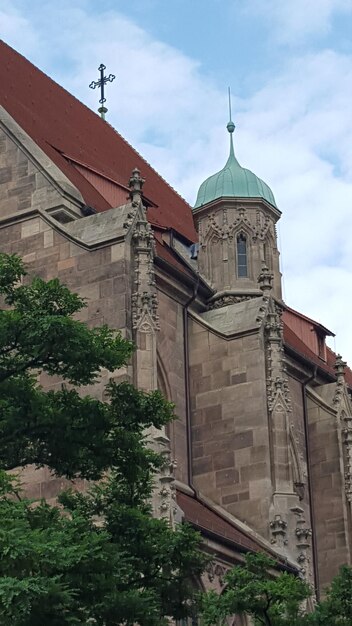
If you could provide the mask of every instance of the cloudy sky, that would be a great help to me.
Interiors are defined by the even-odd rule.
[[[352,304],[352,250],[350,231],[352,209],[352,0],[128,0],[108,0],[101,2],[90,0],[5,0],[0,0],[0,36],[93,109],[97,108],[97,93],[87,87],[97,76],[97,67],[102,61],[117,78],[107,89],[109,120],[192,205],[201,181],[222,167],[228,156],[227,111],[227,86],[231,86],[233,97],[233,117],[236,124],[235,151],[241,164],[251,169],[271,186],[283,215],[279,230],[285,301],[291,306],[318,320],[337,334],[333,347],[352,363],[352,324],[349,317]]]

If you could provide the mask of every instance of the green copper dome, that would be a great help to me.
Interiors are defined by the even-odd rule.
[[[198,208],[213,201],[224,197],[245,198],[262,198],[273,206],[277,208],[274,196],[268,185],[249,170],[241,167],[236,158],[234,152],[232,134],[235,128],[234,123],[230,120],[227,126],[230,136],[230,155],[224,168],[204,181],[200,186],[194,208]]]

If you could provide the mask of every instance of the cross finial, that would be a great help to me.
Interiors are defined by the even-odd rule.
[[[104,73],[106,67],[104,64],[100,64],[98,71],[100,71],[100,79],[97,81],[92,81],[89,86],[90,88],[95,89],[96,87],[100,87],[101,93],[101,97],[99,101],[101,105],[98,110],[102,118],[105,119],[105,115],[108,109],[104,105],[106,99],[104,93],[104,87],[107,82],[112,82],[116,78],[114,74],[109,74],[109,76],[105,76]]]

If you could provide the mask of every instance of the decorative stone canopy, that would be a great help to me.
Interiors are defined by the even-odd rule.
[[[235,129],[235,125],[231,120],[227,125],[227,129],[230,134],[230,155],[223,169],[211,176],[202,183],[199,189],[194,209],[196,209],[217,199],[228,197],[231,198],[262,198],[277,209],[277,207],[274,196],[268,185],[249,170],[241,166],[237,160],[234,151],[232,135]]]

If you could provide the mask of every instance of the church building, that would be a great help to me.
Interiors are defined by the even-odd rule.
[[[113,375],[114,380],[129,380],[144,391],[159,388],[174,405],[177,418],[165,432],[151,432],[154,447],[171,460],[155,485],[154,512],[174,523],[186,520],[202,533],[204,549],[215,559],[200,583],[204,588],[222,590],[224,574],[249,551],[263,551],[275,559],[278,571],[290,571],[305,577],[314,587],[318,598],[342,564],[351,562],[352,443],[352,371],[326,344],[326,337],[334,334],[322,325],[287,306],[283,300],[276,225],[282,214],[268,185],[238,162],[233,140],[235,125],[228,121],[229,157],[224,167],[201,183],[193,208],[109,124],[4,43],[0,44],[0,250],[21,255],[31,273],[47,280],[56,277],[87,300],[87,307],[80,317],[91,326],[106,324],[119,330],[137,346],[129,367]],[[28,471],[24,474],[29,496],[54,498],[64,482],[49,475],[46,469]],[[102,394],[110,375],[103,372],[101,383],[88,392]],[[42,385],[55,387],[49,377],[42,376]]]

